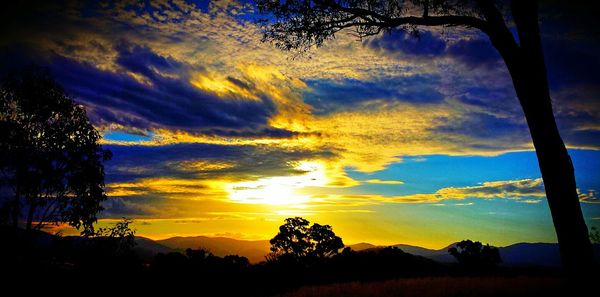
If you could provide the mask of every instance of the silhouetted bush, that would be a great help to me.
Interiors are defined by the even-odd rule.
[[[502,263],[498,248],[486,244],[485,246],[480,242],[474,242],[470,240],[463,240],[447,251],[456,258],[461,265],[468,270],[480,272],[484,270],[490,270],[496,268],[498,264]]]

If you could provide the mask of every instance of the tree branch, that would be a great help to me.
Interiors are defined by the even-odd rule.
[[[339,10],[353,15],[356,17],[361,17],[368,16],[378,20],[375,24],[379,26],[391,28],[403,25],[434,26],[462,26],[476,28],[486,33],[488,33],[490,29],[488,23],[484,20],[470,16],[447,15],[441,16],[428,16],[428,7],[425,8],[425,11],[422,17],[411,16],[395,18],[386,16],[366,9],[354,7],[344,7],[334,2],[333,2],[332,6]]]

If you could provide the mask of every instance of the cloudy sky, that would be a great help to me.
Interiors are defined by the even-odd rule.
[[[556,241],[550,215],[527,127],[505,66],[486,38],[473,30],[441,29],[423,32],[418,39],[399,31],[362,40],[345,31],[323,47],[302,54],[279,51],[268,43],[262,43],[260,29],[254,22],[261,17],[251,2],[225,1],[162,1],[145,2],[110,1],[95,3],[25,3],[3,11],[0,50],[2,73],[30,64],[47,66],[72,97],[85,106],[92,122],[103,135],[103,144],[115,157],[105,164],[107,193],[110,197],[99,222],[106,225],[124,216],[135,219],[138,235],[159,238],[181,235],[214,235],[245,239],[269,239],[285,217],[300,216],[332,227],[347,243],[368,242],[379,244],[405,243],[437,248],[466,238],[502,245],[523,241]],[[600,206],[597,191],[600,187],[600,84],[600,44],[598,23],[584,6],[545,4],[542,8],[541,27],[555,114],[573,160],[584,213],[588,225],[600,226]]]

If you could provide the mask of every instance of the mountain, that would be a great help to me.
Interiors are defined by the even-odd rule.
[[[216,237],[196,236],[194,237],[176,237],[155,241],[159,244],[177,251],[185,251],[185,249],[190,248],[194,249],[203,248],[217,256],[236,255],[244,256],[248,258],[250,262],[256,263],[265,260],[265,257],[269,251],[270,245],[269,240],[257,240],[253,241],[249,240],[240,240],[222,237]]]
[[[359,243],[351,245],[347,245],[346,247],[350,247],[352,250],[357,251],[365,250],[375,248],[378,246],[368,243],[361,242],[363,243]]]
[[[393,246],[399,248],[403,251],[411,254],[418,255],[426,257],[432,257],[436,256],[440,254],[440,252],[445,252],[446,254],[447,249],[437,250],[429,249],[421,247],[409,245],[402,244],[398,244]]]
[[[157,253],[183,252],[188,248],[196,249],[203,248],[218,256],[235,255],[246,256],[253,264],[264,260],[269,251],[270,245],[268,240],[240,240],[222,237],[194,236],[196,237],[175,237],[157,241],[143,237],[136,237],[134,250],[145,262],[150,262]],[[499,252],[505,266],[534,266],[555,267],[560,266],[560,257],[558,243],[517,243],[503,247],[499,247]],[[446,251],[457,244],[455,243],[438,250],[403,244],[397,244],[392,246],[411,254],[428,258],[441,263],[453,263],[457,261]],[[34,244],[39,247],[46,248],[51,248],[58,237],[38,230]],[[0,226],[0,234],[9,239],[23,236],[23,230]],[[346,246],[356,251],[379,249],[385,247],[364,242]],[[63,238],[68,240],[73,244],[81,244],[86,239],[76,236],[67,236]],[[600,245],[594,244],[594,251],[596,259],[600,261]]]
[[[544,266],[561,266],[560,257],[558,244],[552,243],[519,243],[501,248],[499,250],[501,257],[506,265],[517,266],[529,266],[533,265]],[[600,254],[598,245],[594,246],[597,259]]]
[[[499,247],[499,252],[505,266],[530,266],[557,267],[561,265],[558,243],[517,243],[504,247]],[[448,253],[448,249],[456,245],[456,242],[446,247],[438,250],[422,248],[422,247],[401,244],[393,245],[410,254],[421,256],[443,263],[455,263],[456,259]],[[383,248],[383,246],[376,246],[365,243],[361,243],[358,250],[362,250],[376,248]],[[593,248],[597,259],[600,260],[600,245],[596,244]]]
[[[194,237],[175,237],[157,241],[157,245],[169,248],[173,251],[178,251],[182,252],[188,248],[204,248],[218,256],[222,256],[234,254],[247,257],[251,262],[256,263],[264,260],[266,255],[269,251],[270,243],[266,240],[249,241],[247,240],[240,240],[222,237],[215,237],[198,236]],[[560,257],[557,243],[518,243],[504,247],[499,247],[499,252],[505,266],[534,266],[555,267],[560,266]],[[439,249],[429,249],[417,246],[402,244],[396,244],[391,246],[399,248],[405,252],[415,255],[425,257],[441,263],[455,263],[456,259],[448,253],[448,249],[456,245],[456,242],[446,247]],[[383,248],[385,246],[379,246],[364,242],[346,246],[356,251],[360,251]],[[595,253],[600,259],[600,245],[594,245]]]
[[[135,239],[135,245],[133,249],[140,258],[146,262],[150,262],[155,255],[159,253],[169,253],[174,251],[170,248],[158,243],[151,239],[137,236]]]

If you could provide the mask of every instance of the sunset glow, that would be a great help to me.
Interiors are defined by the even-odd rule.
[[[325,175],[323,165],[315,162],[301,162],[294,169],[298,170],[305,173],[293,176],[278,176],[259,179],[255,181],[240,182],[228,184],[226,188],[232,201],[250,204],[287,205],[302,205],[310,200],[310,196],[298,193],[297,190],[307,187],[316,187],[325,186],[327,177]]]

